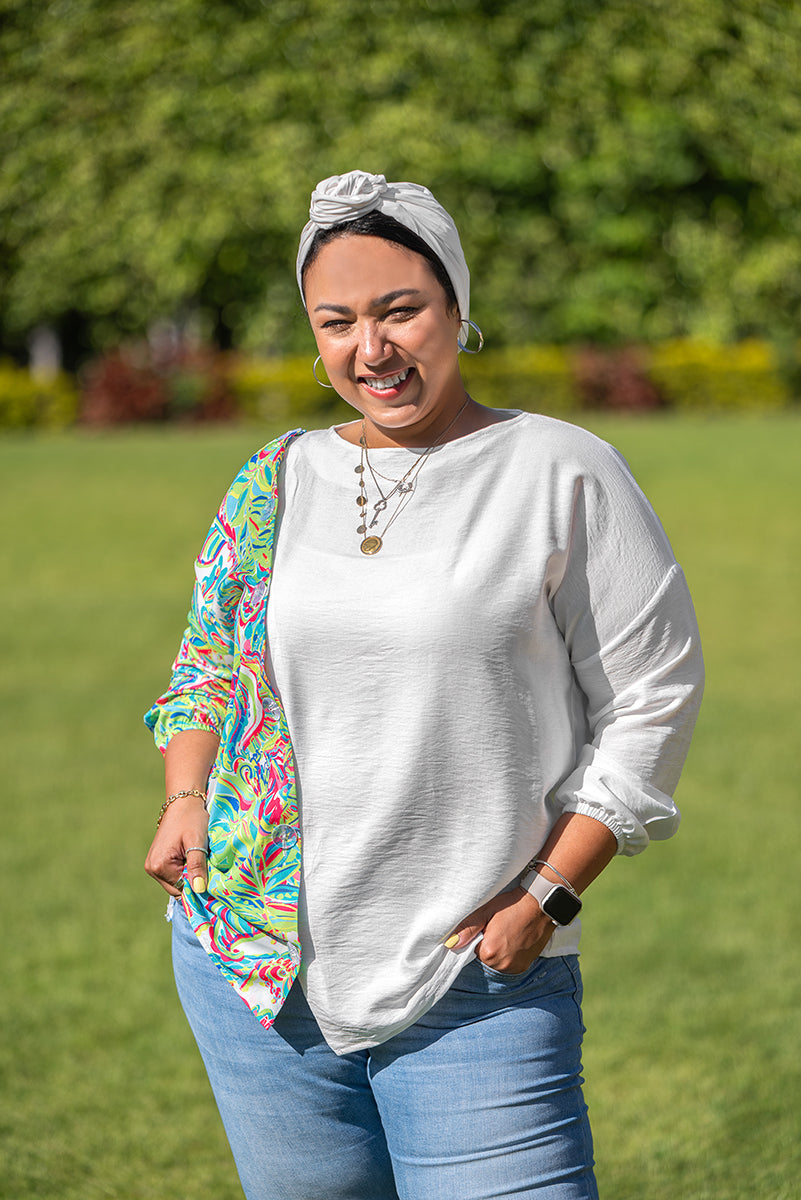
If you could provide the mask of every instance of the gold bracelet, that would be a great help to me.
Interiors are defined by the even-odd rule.
[[[205,806],[207,802],[207,796],[205,792],[199,789],[191,789],[187,790],[182,790],[169,796],[161,806],[160,813],[157,822],[157,828],[159,827],[169,806],[178,799],[193,796],[195,796],[203,800]]]

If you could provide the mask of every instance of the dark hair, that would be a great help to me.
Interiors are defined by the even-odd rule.
[[[373,210],[352,220],[340,223],[329,228],[318,230],[313,239],[302,267],[301,277],[305,284],[306,272],[318,255],[323,246],[341,236],[354,235],[377,237],[415,252],[428,262],[434,275],[445,292],[448,310],[459,313],[459,305],[452,282],[439,256],[418,234],[393,218],[377,210]]]

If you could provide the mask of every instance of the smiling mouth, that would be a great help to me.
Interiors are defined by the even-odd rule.
[[[374,391],[386,391],[397,387],[405,381],[409,375],[411,368],[407,368],[397,374],[381,378],[376,377],[364,376],[359,377],[359,382]]]

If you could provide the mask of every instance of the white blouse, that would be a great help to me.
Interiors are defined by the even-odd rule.
[[[290,445],[284,467],[280,517],[267,619],[271,677],[283,701],[296,758],[304,851],[299,916],[303,962],[300,979],[325,1038],[338,1054],[378,1044],[415,1022],[449,987],[475,948],[453,953],[441,944],[461,918],[515,882],[562,812],[585,813],[613,830],[621,853],[633,854],[674,832],[680,816],[671,798],[682,768],[702,692],[703,668],[694,607],[661,525],[618,452],[582,429],[541,416],[506,412],[498,423],[435,449],[421,467],[412,494],[387,531],[381,551],[369,558],[360,552],[359,451],[331,429],[307,433]],[[369,451],[375,471],[400,479],[421,452],[392,448]],[[545,954],[571,954],[578,948],[579,922],[555,932]],[[367,472],[368,520],[378,494]],[[381,533],[396,504],[393,498],[373,531]]]

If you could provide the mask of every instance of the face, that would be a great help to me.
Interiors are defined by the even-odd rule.
[[[342,236],[325,245],[306,273],[304,287],[307,309],[320,354],[329,379],[339,394],[374,426],[374,442],[402,444],[425,443],[429,431],[438,435],[464,404],[465,394],[457,363],[459,315],[448,311],[446,295],[426,260],[416,253],[377,237]]]

